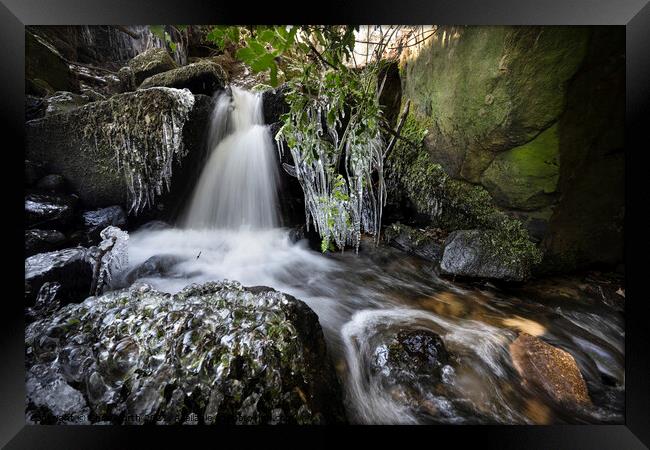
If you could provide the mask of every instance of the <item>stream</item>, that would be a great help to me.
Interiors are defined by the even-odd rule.
[[[322,253],[310,249],[306,240],[294,242],[288,228],[281,228],[277,215],[276,180],[273,144],[261,118],[260,97],[233,87],[232,94],[223,94],[217,99],[209,141],[214,149],[198,182],[187,212],[179,226],[170,228],[145,227],[130,234],[127,266],[117,278],[126,284],[140,280],[163,292],[176,293],[189,284],[226,279],[239,281],[244,286],[269,286],[306,302],[317,314],[344,391],[347,416],[352,423],[374,424],[481,423],[621,423],[624,409],[624,326],[622,314],[596,299],[583,295],[568,296],[557,295],[563,285],[540,289],[512,288],[506,291],[493,286],[456,283],[437,276],[431,263],[384,245],[377,246],[369,239],[363,238],[358,255],[353,251]],[[509,346],[521,331],[569,352],[576,359],[593,403],[576,410],[565,409],[523,387],[510,356]],[[417,385],[415,400],[372,368],[381,354],[377,351],[397,333],[405,330],[429,330],[441,337],[453,360],[442,369],[442,381],[433,392]],[[569,280],[564,287],[571,292],[574,287]]]

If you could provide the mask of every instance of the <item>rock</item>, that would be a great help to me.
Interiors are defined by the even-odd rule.
[[[154,204],[156,197],[169,188],[173,171],[190,151],[199,152],[202,145],[202,131],[185,132],[185,126],[189,120],[199,121],[198,126],[204,125],[209,113],[203,108],[198,108],[199,116],[189,117],[196,100],[189,91],[164,88],[154,88],[131,93],[116,95],[105,101],[93,102],[73,110],[26,122],[26,153],[28,159],[46,162],[49,169],[64,176],[73,191],[78,193],[85,207],[96,208],[112,205],[123,205],[132,212],[137,213]]]
[[[459,230],[449,234],[445,243],[440,267],[442,274],[465,277],[494,279],[506,281],[522,281],[530,277],[530,261],[519,255],[509,247],[508,242],[502,242],[503,237],[494,232],[477,230]]]
[[[141,225],[138,229],[138,231],[145,231],[143,230],[151,231],[167,229],[171,228],[171,225],[163,221],[159,220],[153,220],[145,223]]]
[[[393,224],[386,228],[384,232],[384,238],[391,246],[415,255],[432,262],[438,263],[442,256],[442,245],[444,242],[444,238],[429,234],[427,232],[404,225],[399,224]]]
[[[72,222],[76,201],[76,197],[50,194],[29,194],[25,196],[25,205],[26,223],[28,227],[37,227],[42,228],[46,227],[65,228]]]
[[[397,333],[390,343],[380,345],[375,349],[372,369],[390,379],[391,383],[413,382],[424,378],[430,382],[439,382],[442,377],[442,368],[449,363],[449,355],[441,338],[436,334],[427,330],[404,330]]]
[[[147,285],[137,284],[128,289],[86,299],[82,304],[63,307],[51,317],[30,324],[26,331],[26,347],[28,374],[45,367],[44,376],[34,375],[35,381],[57,378],[60,390],[70,390],[69,401],[57,406],[83,414],[89,406],[89,422],[177,424],[185,423],[246,424],[285,423],[289,424],[338,423],[345,420],[338,381],[328,356],[322,331],[316,316],[302,301],[266,287],[244,288],[234,281],[190,286],[174,296],[155,291]],[[48,385],[35,382],[30,385],[28,413],[34,422],[51,423],[53,404],[32,401],[46,395]]]
[[[33,95],[25,95],[25,121],[27,121],[43,117],[46,107],[46,103],[44,99],[37,97]]]
[[[285,96],[288,86],[283,85],[275,89],[263,91],[262,96],[264,123],[270,125],[280,121],[280,116],[283,114],[288,113],[290,109],[285,100]]]
[[[564,109],[568,82],[577,71],[586,54],[590,30],[585,28],[501,27],[443,27],[438,33],[446,33],[448,40],[434,39],[412,60],[407,61],[404,73],[404,96],[411,100],[412,109],[418,115],[430,119],[429,133],[425,144],[427,149],[450,175],[478,183],[483,172],[498,153],[527,143],[558,120]]]
[[[25,35],[25,78],[32,81],[26,84],[28,94],[32,94],[38,96],[43,96],[44,91],[51,89],[65,91],[79,92],[79,84],[71,72],[68,64],[54,47],[44,39],[26,30]],[[46,86],[49,88],[42,88]]]
[[[57,193],[61,193],[65,192],[66,185],[65,180],[61,175],[53,174],[48,175],[40,179],[36,185],[37,188],[43,190]]]
[[[95,240],[99,238],[100,232],[105,228],[109,226],[114,226],[124,228],[127,223],[127,217],[124,210],[121,206],[117,205],[92,211],[88,211],[82,214],[82,219],[91,240]]]
[[[533,140],[521,146],[503,152],[496,156],[481,177],[481,182],[490,193],[499,205],[520,210],[530,211],[542,208],[555,202],[555,196],[559,175],[559,150],[558,127],[556,123]]]
[[[176,63],[170,56],[166,49],[162,48],[151,48],[139,54],[129,61],[127,65],[119,71],[118,76],[123,80],[127,81],[127,87],[134,88],[140,85],[145,79],[157,74],[171,70],[177,67]]]
[[[182,89],[187,88],[194,94],[213,95],[217,90],[222,89],[227,82],[227,76],[223,69],[216,63],[209,61],[201,61],[151,76],[145,79],[139,87],[139,89],[144,89],[158,86]]]
[[[548,344],[539,339],[522,332],[515,341],[510,344],[510,352],[514,367],[522,378],[525,385],[529,388],[541,391],[554,401],[566,407],[575,407],[587,405],[591,403],[587,387],[575,360],[568,352]]]
[[[60,294],[67,302],[84,300],[90,293],[94,271],[94,267],[87,248],[78,247],[44,253],[40,253],[29,257],[25,261],[25,294],[28,305],[33,304],[42,285],[48,282],[61,282]]]
[[[45,168],[43,163],[33,161],[25,160],[25,182],[26,186],[32,186],[46,174]]]
[[[85,95],[75,94],[70,92],[60,91],[61,92],[56,92],[52,95],[47,97],[45,101],[46,108],[44,114],[46,116],[71,111],[90,102],[90,98]]]
[[[51,314],[60,307],[60,296],[61,284],[57,282],[45,282],[39,290],[33,307],[27,308],[26,313],[27,318],[32,319],[39,319]]]
[[[173,266],[183,261],[183,258],[175,255],[154,255],[146,260],[145,262],[130,271],[126,276],[126,281],[129,285],[134,283],[138,279],[150,277],[162,277],[170,274]]]
[[[60,249],[64,247],[66,243],[66,238],[64,234],[56,230],[48,230],[33,229],[25,231],[25,256],[31,256],[38,253],[48,252]]]

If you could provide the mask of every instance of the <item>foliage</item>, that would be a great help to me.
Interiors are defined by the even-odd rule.
[[[235,55],[255,72],[268,72],[271,86],[276,86],[282,77],[285,81],[285,98],[291,110],[282,117],[283,124],[276,136],[282,152],[286,141],[295,165],[295,171],[305,194],[307,227],[312,220],[322,239],[322,248],[324,252],[334,244],[342,250],[348,244],[358,249],[362,230],[379,236],[382,208],[385,201],[385,190],[383,184],[383,168],[384,150],[380,130],[383,115],[378,101],[381,88],[378,75],[382,63],[377,61],[359,69],[349,64],[353,59],[355,26],[276,26],[272,27],[215,27],[207,37],[220,49],[241,45]]]

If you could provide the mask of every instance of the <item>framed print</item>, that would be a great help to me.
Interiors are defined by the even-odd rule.
[[[199,2],[55,2],[2,0],[6,134],[17,138],[6,153],[11,173],[24,169],[24,182],[6,176],[7,218],[14,252],[6,252],[6,287],[24,292],[6,296],[2,439],[7,448],[125,447],[136,433],[170,441],[225,432],[240,439],[318,435],[334,444],[339,431],[373,437],[433,438],[504,448],[648,448],[648,362],[641,290],[634,287],[629,274],[642,272],[631,258],[629,218],[630,198],[643,188],[632,187],[631,148],[645,148],[640,134],[647,128],[648,26],[650,7],[641,0],[614,5],[596,2],[496,2],[331,4],[310,15],[298,6],[213,5]]]

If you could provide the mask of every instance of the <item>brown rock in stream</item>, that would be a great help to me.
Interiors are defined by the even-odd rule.
[[[544,391],[547,395],[560,404],[567,406],[576,406],[590,404],[591,402],[586,385],[575,360],[568,352],[548,344],[537,338],[522,332],[517,339],[510,344],[510,353],[514,366],[523,380],[525,385]]]

